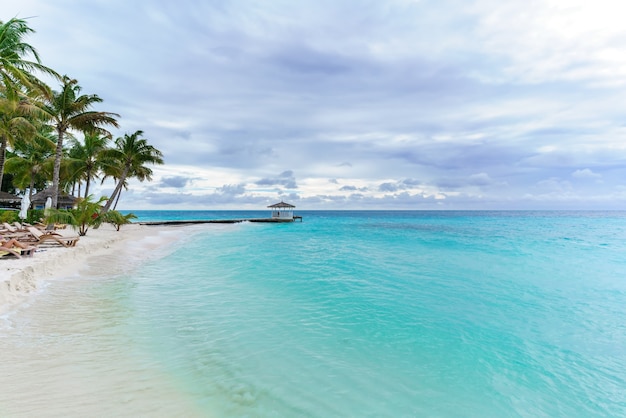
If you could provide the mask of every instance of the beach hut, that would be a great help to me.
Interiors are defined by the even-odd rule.
[[[52,196],[52,188],[47,188],[33,195],[32,202],[32,207],[35,209],[44,209],[46,202],[47,198]],[[66,193],[61,192],[58,197],[57,206],[58,209],[72,209],[77,199],[77,198]]]
[[[18,196],[0,190],[0,209],[19,209],[21,202],[21,198]]]
[[[276,220],[289,220],[294,221],[294,216],[293,211],[295,206],[285,202],[281,201],[281,202],[268,206],[271,210],[271,219]]]

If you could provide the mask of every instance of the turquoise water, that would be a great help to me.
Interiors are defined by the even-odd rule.
[[[626,416],[626,212],[361,212],[299,212],[305,222],[285,224],[240,223],[235,225],[194,227],[185,241],[168,255],[96,284],[91,291],[115,314],[115,335],[173,386],[200,416],[299,417],[459,417],[556,417]],[[136,212],[141,220],[223,218],[224,213]],[[228,213],[233,217],[258,217],[256,213]]]

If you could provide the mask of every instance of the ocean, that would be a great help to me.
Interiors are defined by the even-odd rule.
[[[298,211],[304,222],[273,224],[254,223],[214,224],[174,227],[160,238],[169,244],[151,250],[150,243],[135,243],[121,253],[93,261],[78,274],[50,282],[29,302],[13,312],[0,332],[0,350],[12,360],[12,387],[2,387],[0,416],[156,416],[227,417],[626,417],[626,212],[526,211]],[[134,211],[139,221],[267,217],[266,212]]]

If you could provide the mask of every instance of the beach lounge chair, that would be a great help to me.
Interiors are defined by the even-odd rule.
[[[5,222],[3,222],[0,227],[0,233],[12,233],[16,232],[16,229],[12,226]]]
[[[30,234],[25,230],[19,230],[11,225],[4,223],[0,229],[0,238],[4,237],[8,239],[13,238],[19,239],[26,237]]]
[[[8,224],[10,223],[4,222],[2,223],[3,229],[3,231],[6,231],[12,233],[20,232],[21,228],[17,228],[13,225]]]
[[[16,221],[12,224],[16,229],[19,232],[25,232],[27,226],[31,226],[28,224],[22,224]]]
[[[30,257],[34,254],[35,250],[35,247],[31,247],[24,249],[17,247],[12,248],[10,249],[2,247],[0,247],[0,258],[5,257],[3,256],[11,255],[17,258],[22,258],[22,256],[25,256]]]
[[[56,234],[49,233],[45,233],[34,227],[28,227],[27,229],[30,234],[34,237],[34,241],[37,245],[46,243],[47,244],[56,244],[60,245],[64,247],[74,247],[79,240],[79,236],[68,237]]]
[[[11,255],[17,258],[21,258],[20,252],[18,248],[18,250],[2,248],[1,250],[0,248],[0,258],[5,257],[3,256]]]
[[[42,221],[35,222],[33,226],[34,226],[38,229],[44,231],[54,231],[58,229],[66,229],[67,225],[68,224],[50,223],[45,223],[43,219],[40,220]]]

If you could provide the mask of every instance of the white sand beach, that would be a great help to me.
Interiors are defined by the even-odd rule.
[[[58,277],[75,275],[83,268],[90,257],[97,257],[108,253],[123,252],[130,242],[152,240],[154,245],[164,244],[165,240],[157,238],[164,228],[142,226],[137,224],[127,225],[117,232],[112,225],[104,224],[99,228],[89,230],[86,236],[81,237],[75,247],[65,248],[59,245],[39,245],[33,257],[23,257],[19,259],[12,257],[3,257],[0,261],[0,315],[23,301],[39,289],[45,281]],[[65,236],[76,236],[77,232],[70,228],[56,231]]]
[[[180,246],[172,243],[181,243],[192,234],[193,228],[126,225],[119,232],[109,225],[102,225],[98,230],[91,230],[72,248],[41,246],[31,258],[4,258],[0,260],[0,336],[0,350],[4,353],[0,373],[0,416],[174,416],[182,412],[184,416],[201,416],[185,394],[181,394],[153,358],[127,343],[129,337],[115,317],[115,308],[105,301],[92,298],[84,289],[146,262],[166,255]],[[60,230],[65,235],[74,235],[74,230]]]

